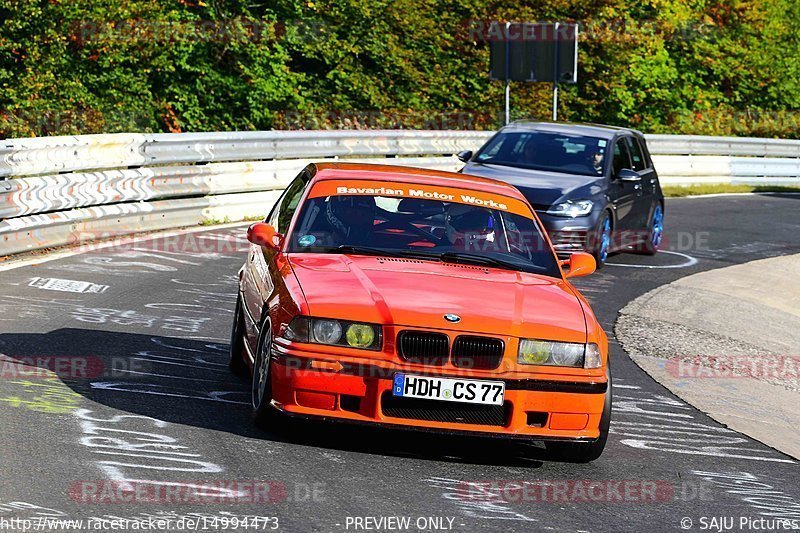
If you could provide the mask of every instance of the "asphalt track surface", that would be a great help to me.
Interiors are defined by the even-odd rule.
[[[800,196],[733,196],[667,200],[665,252],[653,257],[615,254],[606,268],[576,283],[590,301],[609,337],[614,378],[614,410],[611,435],[604,456],[588,466],[552,461],[539,445],[297,422],[277,433],[262,431],[251,424],[247,383],[229,373],[226,360],[238,270],[246,252],[242,228],[212,228],[191,235],[203,246],[201,254],[146,242],[99,250],[0,272],[0,353],[17,360],[51,357],[72,357],[87,362],[89,379],[68,374],[21,376],[4,368],[0,385],[0,528],[4,519],[206,517],[197,529],[224,530],[221,518],[248,517],[277,517],[280,531],[435,530],[438,516],[451,531],[562,531],[579,532],[666,531],[707,529],[723,518],[735,520],[733,531],[772,530],[767,522],[739,522],[780,517],[800,520],[800,473],[797,462],[775,450],[725,428],[670,394],[634,365],[613,339],[613,325],[620,307],[646,291],[695,272],[800,251]],[[109,479],[141,479],[136,488],[181,484],[171,501],[153,492],[156,501],[121,502],[110,492],[98,501],[88,501]],[[261,502],[220,500],[209,487],[247,488],[247,481],[261,481]],[[355,517],[409,517],[408,530],[392,522],[357,522]],[[549,489],[520,491],[511,487],[520,482],[550,482]],[[206,501],[193,500],[190,492],[206,490]],[[261,530],[272,530],[274,521],[253,522]],[[80,282],[58,286],[51,278]]]

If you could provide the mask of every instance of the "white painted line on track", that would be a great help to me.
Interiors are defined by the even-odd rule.
[[[793,196],[800,195],[800,192],[788,192],[766,191],[764,192],[743,192],[737,193],[733,192],[725,193],[717,193],[681,196],[675,197],[667,197],[667,199],[675,200],[682,199],[696,199],[711,198],[737,196]]]
[[[662,250],[657,253],[662,254],[669,254],[681,256],[687,260],[685,262],[677,265],[648,265],[630,264],[610,263],[606,263],[606,266],[611,266],[635,268],[656,269],[664,269],[687,268],[698,263],[698,259],[689,255],[678,252]]]

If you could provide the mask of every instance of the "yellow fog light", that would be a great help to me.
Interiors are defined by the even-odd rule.
[[[522,364],[539,365],[546,364],[550,356],[549,343],[523,339],[520,343],[518,355],[518,362]]]
[[[528,339],[522,339],[519,346],[518,359],[518,364],[558,366],[563,367],[583,368],[587,349],[587,345],[582,343],[574,343]],[[590,345],[595,349],[595,345]],[[596,364],[593,359],[592,364]]]
[[[346,341],[351,347],[362,348],[368,348],[375,342],[375,331],[371,326],[362,324],[352,324],[347,328],[346,335]]]

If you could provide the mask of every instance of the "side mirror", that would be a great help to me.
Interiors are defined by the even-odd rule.
[[[260,222],[251,225],[247,231],[247,240],[253,244],[266,247],[276,251],[279,250],[284,236],[277,232],[273,226],[266,223]]]
[[[467,163],[474,153],[470,150],[466,150],[460,152],[456,154],[456,157],[461,161]]]
[[[619,171],[616,177],[619,181],[626,182],[641,182],[641,176],[633,170],[627,169],[623,169]]]
[[[591,274],[596,271],[596,263],[595,259],[591,254],[584,252],[575,252],[570,255],[569,259],[561,261],[561,266],[566,269],[565,278],[582,277]]]

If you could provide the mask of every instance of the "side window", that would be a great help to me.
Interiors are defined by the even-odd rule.
[[[285,234],[289,227],[290,223],[299,203],[306,186],[306,181],[300,177],[291,182],[270,215],[269,222],[280,233]]]
[[[630,154],[625,139],[620,139],[614,144],[613,155],[613,176],[616,176],[622,169],[631,169]]]
[[[644,164],[646,169],[649,169],[653,168],[652,160],[646,146],[646,143],[644,139],[639,137],[635,137],[635,141],[640,148]]]
[[[644,170],[647,166],[640,146],[637,139],[633,137],[626,137],[626,138],[630,152],[632,163],[632,169],[638,172]]]
[[[490,140],[486,147],[482,149],[482,150],[477,157],[478,160],[487,160],[496,157],[500,152],[501,148],[506,144],[507,136],[499,134]]]

